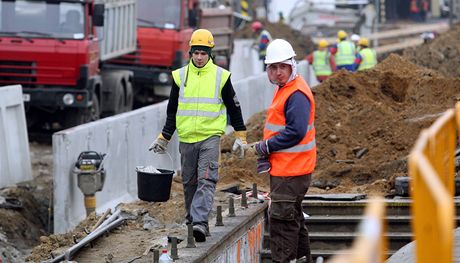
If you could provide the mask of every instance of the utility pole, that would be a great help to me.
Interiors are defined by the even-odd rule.
[[[454,2],[455,1],[451,0],[449,2],[449,27],[452,27],[453,23],[454,7]]]

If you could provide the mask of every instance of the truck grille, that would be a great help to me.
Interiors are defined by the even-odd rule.
[[[36,67],[35,62],[21,61],[0,61],[0,85],[5,84],[31,84],[33,85],[36,81],[36,74],[35,69]]]

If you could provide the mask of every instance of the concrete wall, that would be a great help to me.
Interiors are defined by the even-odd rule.
[[[253,225],[247,224],[248,230],[241,236],[238,239],[229,241],[232,242],[220,254],[209,262],[215,263],[240,262],[259,262],[263,239],[264,231],[264,227],[265,221],[263,218],[259,218],[259,220]]]
[[[71,173],[80,151],[92,150],[108,154],[104,166],[107,172],[105,185],[102,191],[96,194],[97,206],[97,211],[100,212],[121,202],[128,202],[137,199],[137,179],[134,167],[141,165],[152,165],[159,168],[171,169],[171,162],[167,155],[158,155],[148,152],[148,147],[153,140],[160,132],[166,120],[166,111],[167,101],[119,115],[111,117],[59,132],[53,135],[54,180],[54,232],[59,233],[67,232],[79,223],[85,216],[84,197],[77,185],[76,176]],[[254,76],[234,82],[234,87],[240,101],[245,121],[252,115],[265,109],[271,102],[275,86],[269,83],[265,73],[261,73]],[[177,137],[174,136],[168,150],[173,160],[173,167],[176,171],[180,166]],[[302,62],[299,66],[299,72],[307,73],[306,63]]]
[[[27,129],[23,102],[22,89],[21,85],[0,87],[0,187],[10,186],[22,181],[31,180],[32,176],[29,149]]]

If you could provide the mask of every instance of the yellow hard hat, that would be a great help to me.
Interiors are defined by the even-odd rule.
[[[214,47],[214,39],[212,34],[209,30],[203,29],[198,29],[193,32],[189,43],[190,47],[195,46],[204,46],[212,48]]]
[[[342,40],[343,39],[344,39],[348,36],[346,32],[342,30],[340,30],[339,32],[338,30],[337,37]]]
[[[359,42],[358,40],[358,45],[368,47],[369,45],[369,40],[366,38],[360,38]]]
[[[328,47],[329,44],[327,40],[323,39],[321,39],[318,44],[319,49],[320,48],[324,48]]]

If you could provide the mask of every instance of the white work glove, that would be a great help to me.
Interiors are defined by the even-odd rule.
[[[247,135],[246,131],[235,131],[234,133],[236,138],[233,145],[232,150],[235,154],[238,154],[240,159],[244,158],[245,152],[245,150],[249,148],[246,139]]]
[[[168,140],[164,138],[164,137],[161,132],[159,135],[153,142],[149,147],[149,151],[152,151],[152,149],[154,153],[165,154],[167,149],[167,146],[169,142]]]

